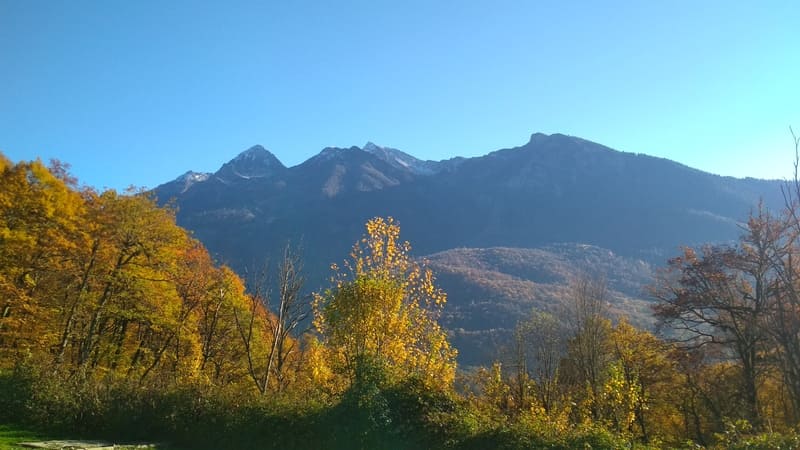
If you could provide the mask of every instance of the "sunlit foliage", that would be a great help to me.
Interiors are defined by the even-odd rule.
[[[447,386],[453,381],[455,372],[455,351],[449,344],[445,333],[436,320],[446,301],[446,294],[435,286],[432,272],[412,260],[409,254],[410,244],[399,240],[400,226],[392,219],[374,218],[367,223],[365,236],[354,245],[350,258],[341,269],[334,265],[333,287],[315,299],[315,324],[324,337],[332,356],[332,365],[352,380],[356,375],[358,364],[368,360],[384,365],[391,374],[399,379],[413,376],[421,378],[429,385]]]

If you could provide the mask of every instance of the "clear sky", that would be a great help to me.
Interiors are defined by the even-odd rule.
[[[328,146],[362,145],[368,140],[428,159],[479,155],[501,148],[525,144],[532,132],[573,134],[621,150],[667,157],[697,168],[724,175],[789,178],[794,151],[788,127],[800,128],[800,1],[774,1],[479,1],[239,1],[0,0],[0,150],[13,160],[55,157],[71,164],[80,181],[97,187],[156,186],[188,170],[213,171],[247,147],[260,143],[291,167]]]

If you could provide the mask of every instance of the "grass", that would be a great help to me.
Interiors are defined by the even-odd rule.
[[[41,441],[62,438],[64,436],[54,437],[46,434],[24,429],[14,425],[0,424],[0,450],[28,450],[18,445],[21,442]],[[159,445],[153,450],[171,450],[170,448]],[[126,447],[118,447],[117,448],[123,449]]]
[[[24,449],[16,444],[20,442],[37,441],[51,439],[51,437],[43,434],[24,429],[11,425],[0,424],[0,450],[9,450]]]

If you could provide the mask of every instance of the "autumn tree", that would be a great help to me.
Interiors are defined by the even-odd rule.
[[[605,280],[583,275],[572,280],[564,314],[570,336],[567,343],[567,354],[563,362],[564,381],[573,387],[573,393],[583,409],[587,410],[591,419],[597,421],[601,419],[601,401],[603,388],[611,359],[611,351],[609,338],[611,331],[611,323],[607,316],[608,291]]]
[[[681,387],[675,350],[672,345],[658,338],[648,331],[638,329],[622,318],[612,331],[610,337],[613,355],[623,388],[627,393],[624,414],[629,415],[626,419],[630,433],[645,442],[651,441],[654,437],[667,438],[676,438],[681,430],[681,417],[679,408]]]
[[[566,331],[557,317],[549,313],[534,310],[529,317],[522,321],[515,327],[512,346],[512,357],[513,377],[511,381],[515,397],[520,407],[524,407],[533,400],[542,407],[546,414],[551,413],[558,405],[560,398],[560,382],[559,365],[565,353],[566,339]],[[528,399],[529,395],[536,398]]]
[[[678,339],[687,347],[715,346],[720,348],[739,364],[741,375],[741,388],[744,416],[757,428],[760,423],[758,400],[758,381],[765,367],[764,353],[769,347],[767,321],[771,291],[775,287],[772,279],[767,245],[759,221],[754,218],[749,222],[747,233],[737,247],[706,246],[700,255],[691,248],[684,249],[683,255],[669,261],[669,271],[662,275],[659,287],[653,290],[660,303],[656,307],[656,315],[675,330]]]
[[[292,249],[291,245],[287,244],[284,250],[282,259],[278,269],[277,290],[278,299],[274,307],[274,313],[268,316],[268,323],[271,334],[272,343],[268,358],[268,377],[274,373],[276,389],[280,392],[285,389],[288,382],[287,375],[289,362],[299,353],[298,341],[292,337],[298,327],[309,315],[308,303],[301,296],[305,280],[302,273],[303,269],[302,261],[297,251]]]
[[[186,233],[176,225],[173,212],[158,207],[153,199],[143,195],[121,195],[113,191],[107,191],[87,198],[96,226],[92,232],[92,251],[96,253],[89,262],[93,274],[91,290],[79,306],[82,319],[80,328],[75,329],[76,363],[91,370],[99,365],[112,365],[119,368],[123,362],[143,379],[165,361],[165,357],[175,358],[174,343],[187,316],[181,315],[186,306],[181,300],[171,276],[177,269],[177,262],[190,242]]]
[[[309,313],[308,301],[304,302],[301,296],[304,284],[302,261],[297,252],[287,243],[277,269],[276,278],[272,278],[268,262],[251,283],[254,291],[249,297],[249,306],[247,311],[235,311],[236,325],[243,343],[250,376],[262,396],[272,387],[280,393],[287,387],[291,370],[298,371],[299,367],[289,368],[291,362],[300,362],[300,345],[294,334],[299,326],[307,317]],[[273,294],[272,284],[276,284],[277,292]]]
[[[775,341],[780,369],[790,396],[793,407],[793,423],[800,419],[800,138],[791,129],[795,153],[793,182],[787,182],[782,189],[785,203],[781,216],[776,217],[760,214],[757,221],[752,220],[757,226],[762,239],[766,241],[772,269],[777,280],[777,291],[770,305],[770,326],[768,330]]]
[[[418,377],[430,386],[449,386],[453,380],[455,371],[455,351],[447,341],[446,333],[436,321],[446,300],[446,294],[435,286],[433,272],[414,261],[409,254],[411,247],[408,242],[400,241],[400,227],[392,218],[374,218],[367,222],[365,235],[353,247],[350,260],[341,268],[334,266],[333,287],[316,296],[314,303],[315,324],[333,354],[334,365],[352,381],[357,376],[360,365],[366,361],[383,366],[393,378]]]
[[[200,372],[205,374],[217,384],[230,384],[247,377],[247,370],[245,366],[245,348],[241,340],[237,325],[237,315],[247,310],[249,302],[242,280],[228,267],[214,268],[206,253],[199,269],[208,271],[208,275],[201,278],[203,284],[198,311],[198,330],[201,348]]]
[[[66,167],[56,162],[49,168],[37,161],[13,164],[0,155],[0,260],[0,345],[6,354],[34,347],[39,350],[43,349],[42,343],[50,343],[56,334],[52,322],[57,319],[58,306],[65,275],[75,269],[74,260],[71,256],[81,243],[83,218],[85,209],[81,197],[66,182]],[[63,179],[52,172],[63,175]]]
[[[232,310],[236,300],[236,285],[242,285],[234,273],[215,267],[206,250],[175,223],[174,211],[160,207],[145,193],[132,191],[121,194],[111,190],[99,193],[91,189],[79,189],[64,164],[53,162],[48,168],[38,161],[13,164],[2,158],[0,193],[0,328],[0,352],[6,365],[27,354],[69,375],[77,371],[89,377],[97,371],[106,376],[123,376],[142,382],[155,378],[171,382],[196,376],[210,361],[219,367],[214,380],[235,378],[230,375],[242,368],[240,354],[231,339]],[[224,285],[224,308],[211,306]]]
[[[234,309],[234,317],[236,326],[243,348],[249,376],[260,395],[266,395],[269,389],[270,367],[270,349],[274,348],[270,340],[270,313],[268,309],[270,292],[267,281],[268,264],[255,282],[254,292],[246,295],[247,307],[243,309]]]
[[[243,347],[236,328],[235,313],[247,309],[247,299],[243,282],[230,268],[216,266],[205,248],[198,241],[191,241],[179,256],[174,272],[169,273],[169,281],[175,286],[180,302],[177,333],[172,346],[175,352],[173,363],[175,370],[202,374],[206,380],[218,385],[228,385],[246,378]]]

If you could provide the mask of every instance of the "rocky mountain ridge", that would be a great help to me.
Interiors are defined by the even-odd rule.
[[[329,264],[345,259],[352,244],[362,235],[364,222],[375,216],[392,216],[401,223],[402,237],[412,243],[415,255],[427,255],[443,286],[450,294],[446,322],[470,357],[480,353],[486,337],[497,338],[528,310],[556,305],[571,274],[593,259],[587,270],[605,278],[622,277],[621,271],[647,273],[678,252],[680,246],[730,242],[741,234],[740,225],[760,200],[773,209],[782,206],[781,182],[717,176],[666,159],[618,151],[577,137],[535,133],[523,146],[494,151],[484,156],[425,162],[402,151],[369,143],[363,147],[327,148],[301,164],[287,168],[271,153],[259,145],[247,150],[210,175],[190,172],[153,190],[160,202],[174,201],[179,224],[192,231],[220,261],[242,273],[277,257],[287,240],[302,247],[311,291],[325,285]],[[626,275],[629,286],[613,286],[618,310],[646,322],[649,308],[642,288],[648,276]],[[499,254],[504,259],[520,259],[519,266],[492,267],[490,261]]]

